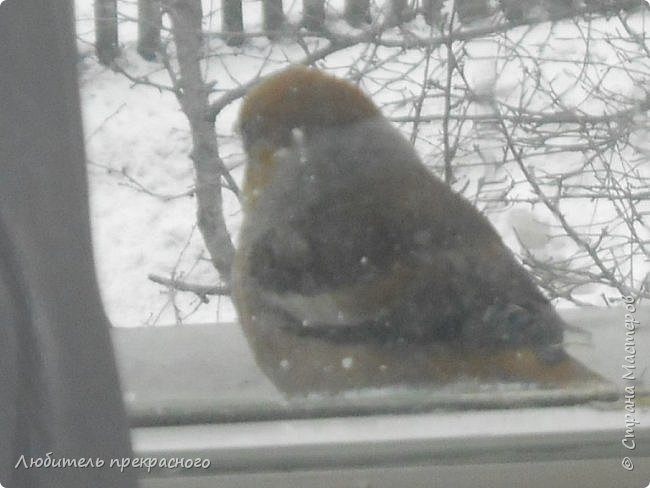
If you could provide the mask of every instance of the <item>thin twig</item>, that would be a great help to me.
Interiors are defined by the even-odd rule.
[[[148,279],[153,282],[175,290],[195,293],[204,304],[209,302],[208,296],[214,295],[229,296],[231,292],[229,287],[222,285],[204,285],[186,282],[184,281],[172,278],[168,278],[154,274],[149,274]]]

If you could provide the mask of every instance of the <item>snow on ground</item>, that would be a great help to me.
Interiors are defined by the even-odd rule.
[[[150,273],[167,276],[171,273],[191,283],[218,284],[218,277],[207,258],[196,224],[194,199],[189,194],[193,185],[193,170],[190,158],[191,140],[187,122],[172,92],[132,83],[125,76],[98,65],[93,55],[92,0],[75,0],[80,54],[79,71],[88,160],[92,220],[98,275],[106,309],[115,326],[134,326],[188,322],[234,321],[237,317],[228,298],[212,298],[207,306],[188,293],[173,294],[148,279]],[[368,63],[394,56],[386,71],[403,69],[403,80],[382,86],[380,77],[362,81],[362,86],[384,109],[388,116],[404,115],[404,107],[399,103],[405,92],[418,96],[413,87],[424,79],[424,60],[418,52],[396,54],[396,49],[380,48],[372,52],[361,45],[328,58],[328,67],[336,74],[349,75],[351,65],[360,70]],[[222,55],[212,57],[204,66],[205,78],[217,80],[216,90],[225,90],[255,78],[259,72],[271,72],[304,55],[301,46],[282,41],[270,48],[264,38],[247,42],[246,52],[230,49]],[[548,238],[549,216],[539,207],[493,213],[490,217],[511,247],[518,249],[518,236],[538,257],[564,255],[569,251],[565,241]],[[500,65],[491,58],[505,47],[486,39],[472,43],[467,51],[477,59],[466,67],[469,80],[477,93],[492,92],[501,99],[519,99],[522,94],[516,88],[523,71],[520,65]],[[121,66],[133,75],[146,75],[151,82],[169,87],[170,81],[160,64],[143,61],[135,51],[136,26],[129,18],[135,18],[136,3],[123,1],[118,3],[122,22],[120,26]],[[218,116],[217,127],[221,155],[237,180],[241,180],[243,153],[234,129],[238,103],[234,103]],[[587,89],[574,81],[579,75],[561,61],[546,68],[557,72],[546,73],[569,105],[579,106],[585,100]],[[574,42],[547,43],[550,24],[541,24],[535,33],[540,42],[530,50],[562,58],[581,59],[583,48]],[[434,125],[429,132],[416,138],[416,146],[426,162],[440,155],[440,128]],[[241,216],[237,200],[225,191],[225,212],[232,235],[236,238]],[[248,0],[243,3],[247,29],[260,31],[259,3]],[[603,63],[616,64],[616,49],[591,43],[589,49],[601,56]],[[634,93],[636,87],[612,70],[612,86],[620,93]],[[575,37],[575,24],[561,23],[552,28],[556,36]],[[488,137],[481,142],[483,151],[497,159],[500,150]],[[585,301],[599,302],[603,288],[586,289]],[[428,101],[427,112],[440,112],[441,98]],[[203,27],[207,32],[219,30],[218,20],[210,21]],[[437,68],[431,67],[433,77],[444,75],[444,62]],[[290,18],[295,17],[300,2],[289,4]],[[413,29],[425,29],[427,25],[419,18],[413,22]],[[204,0],[204,13],[215,9],[212,2]],[[576,208],[574,213],[583,215],[594,208]],[[543,109],[545,100],[534,100],[530,103]],[[608,29],[605,20],[593,28]],[[432,52],[433,65],[442,54]],[[589,106],[589,110],[599,113],[603,107]],[[561,165],[571,164],[569,159],[563,157]],[[211,48],[222,42],[213,38]],[[319,41],[313,40],[310,48],[315,49]],[[483,165],[476,171],[487,171]]]
[[[176,268],[185,271],[187,279],[208,284],[215,283],[215,272],[205,258],[201,237],[195,227],[195,202],[191,197],[183,196],[166,201],[166,197],[182,194],[193,187],[193,171],[189,153],[191,141],[187,123],[173,94],[133,84],[122,75],[98,65],[91,53],[83,58],[79,67],[90,185],[92,221],[98,274],[104,302],[111,321],[118,326],[132,326],[175,322],[175,312],[170,295],[162,287],[147,280],[149,272],[167,276]],[[158,65],[141,60],[134,50],[132,24],[125,22],[126,29],[120,31],[123,53],[121,63],[126,69],[151,74],[152,79],[168,85],[169,81]],[[216,307],[201,307],[191,320],[213,322],[217,317]],[[77,1],[77,19],[83,19],[92,15],[92,1]],[[186,294],[176,296],[182,310],[191,310],[199,304],[196,298]],[[234,316],[231,307],[223,303],[224,320],[232,320]],[[158,197],[145,193],[142,188],[157,193]]]

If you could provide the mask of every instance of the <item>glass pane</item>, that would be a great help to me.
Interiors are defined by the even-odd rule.
[[[636,367],[636,328],[643,300],[648,297],[648,84],[650,61],[646,32],[647,10],[642,4],[573,6],[557,0],[540,7],[534,3],[428,2],[418,8],[404,4],[373,5],[349,26],[344,13],[365,11],[365,4],[327,3],[324,31],[301,28],[302,4],[285,4],[283,22],[277,4],[243,3],[243,32],[237,32],[237,5],[229,5],[226,21],[220,3],[184,0],[163,8],[154,0],[107,2],[76,1],[81,81],[97,266],[107,311],[115,327],[177,326],[116,333],[118,343],[124,340],[125,373],[133,386],[126,399],[138,416],[151,414],[150,394],[165,411],[220,418],[325,415],[329,413],[560,404],[612,398],[622,392],[610,382]],[[146,371],[157,358],[170,374],[141,384],[134,364]],[[625,367],[608,373],[607,341],[618,341]],[[638,380],[633,374],[623,378],[628,387]],[[205,379],[192,381],[184,374],[201,374]]]

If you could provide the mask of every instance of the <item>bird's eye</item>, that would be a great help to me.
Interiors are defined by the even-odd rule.
[[[256,140],[262,136],[263,128],[263,117],[255,117],[248,120],[243,123],[240,128],[243,142],[245,148],[250,148]]]

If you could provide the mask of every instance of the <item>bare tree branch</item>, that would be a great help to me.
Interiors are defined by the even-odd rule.
[[[149,274],[148,279],[155,283],[180,291],[184,291],[193,293],[199,297],[204,304],[209,302],[208,296],[213,295],[230,295],[230,290],[227,286],[217,285],[202,285],[193,283],[189,283],[181,280],[171,278],[167,278],[154,274]]]
[[[176,45],[179,70],[178,84],[180,91],[177,96],[191,127],[193,146],[191,157],[194,163],[197,184],[195,188],[198,208],[197,212],[198,224],[214,265],[224,281],[229,282],[234,254],[234,249],[223,214],[221,187],[221,179],[228,172],[219,155],[214,118],[207,116],[208,102],[208,89],[202,77],[200,63],[202,48],[201,22],[202,18],[200,0],[165,0],[162,4],[171,17],[174,40]]]

